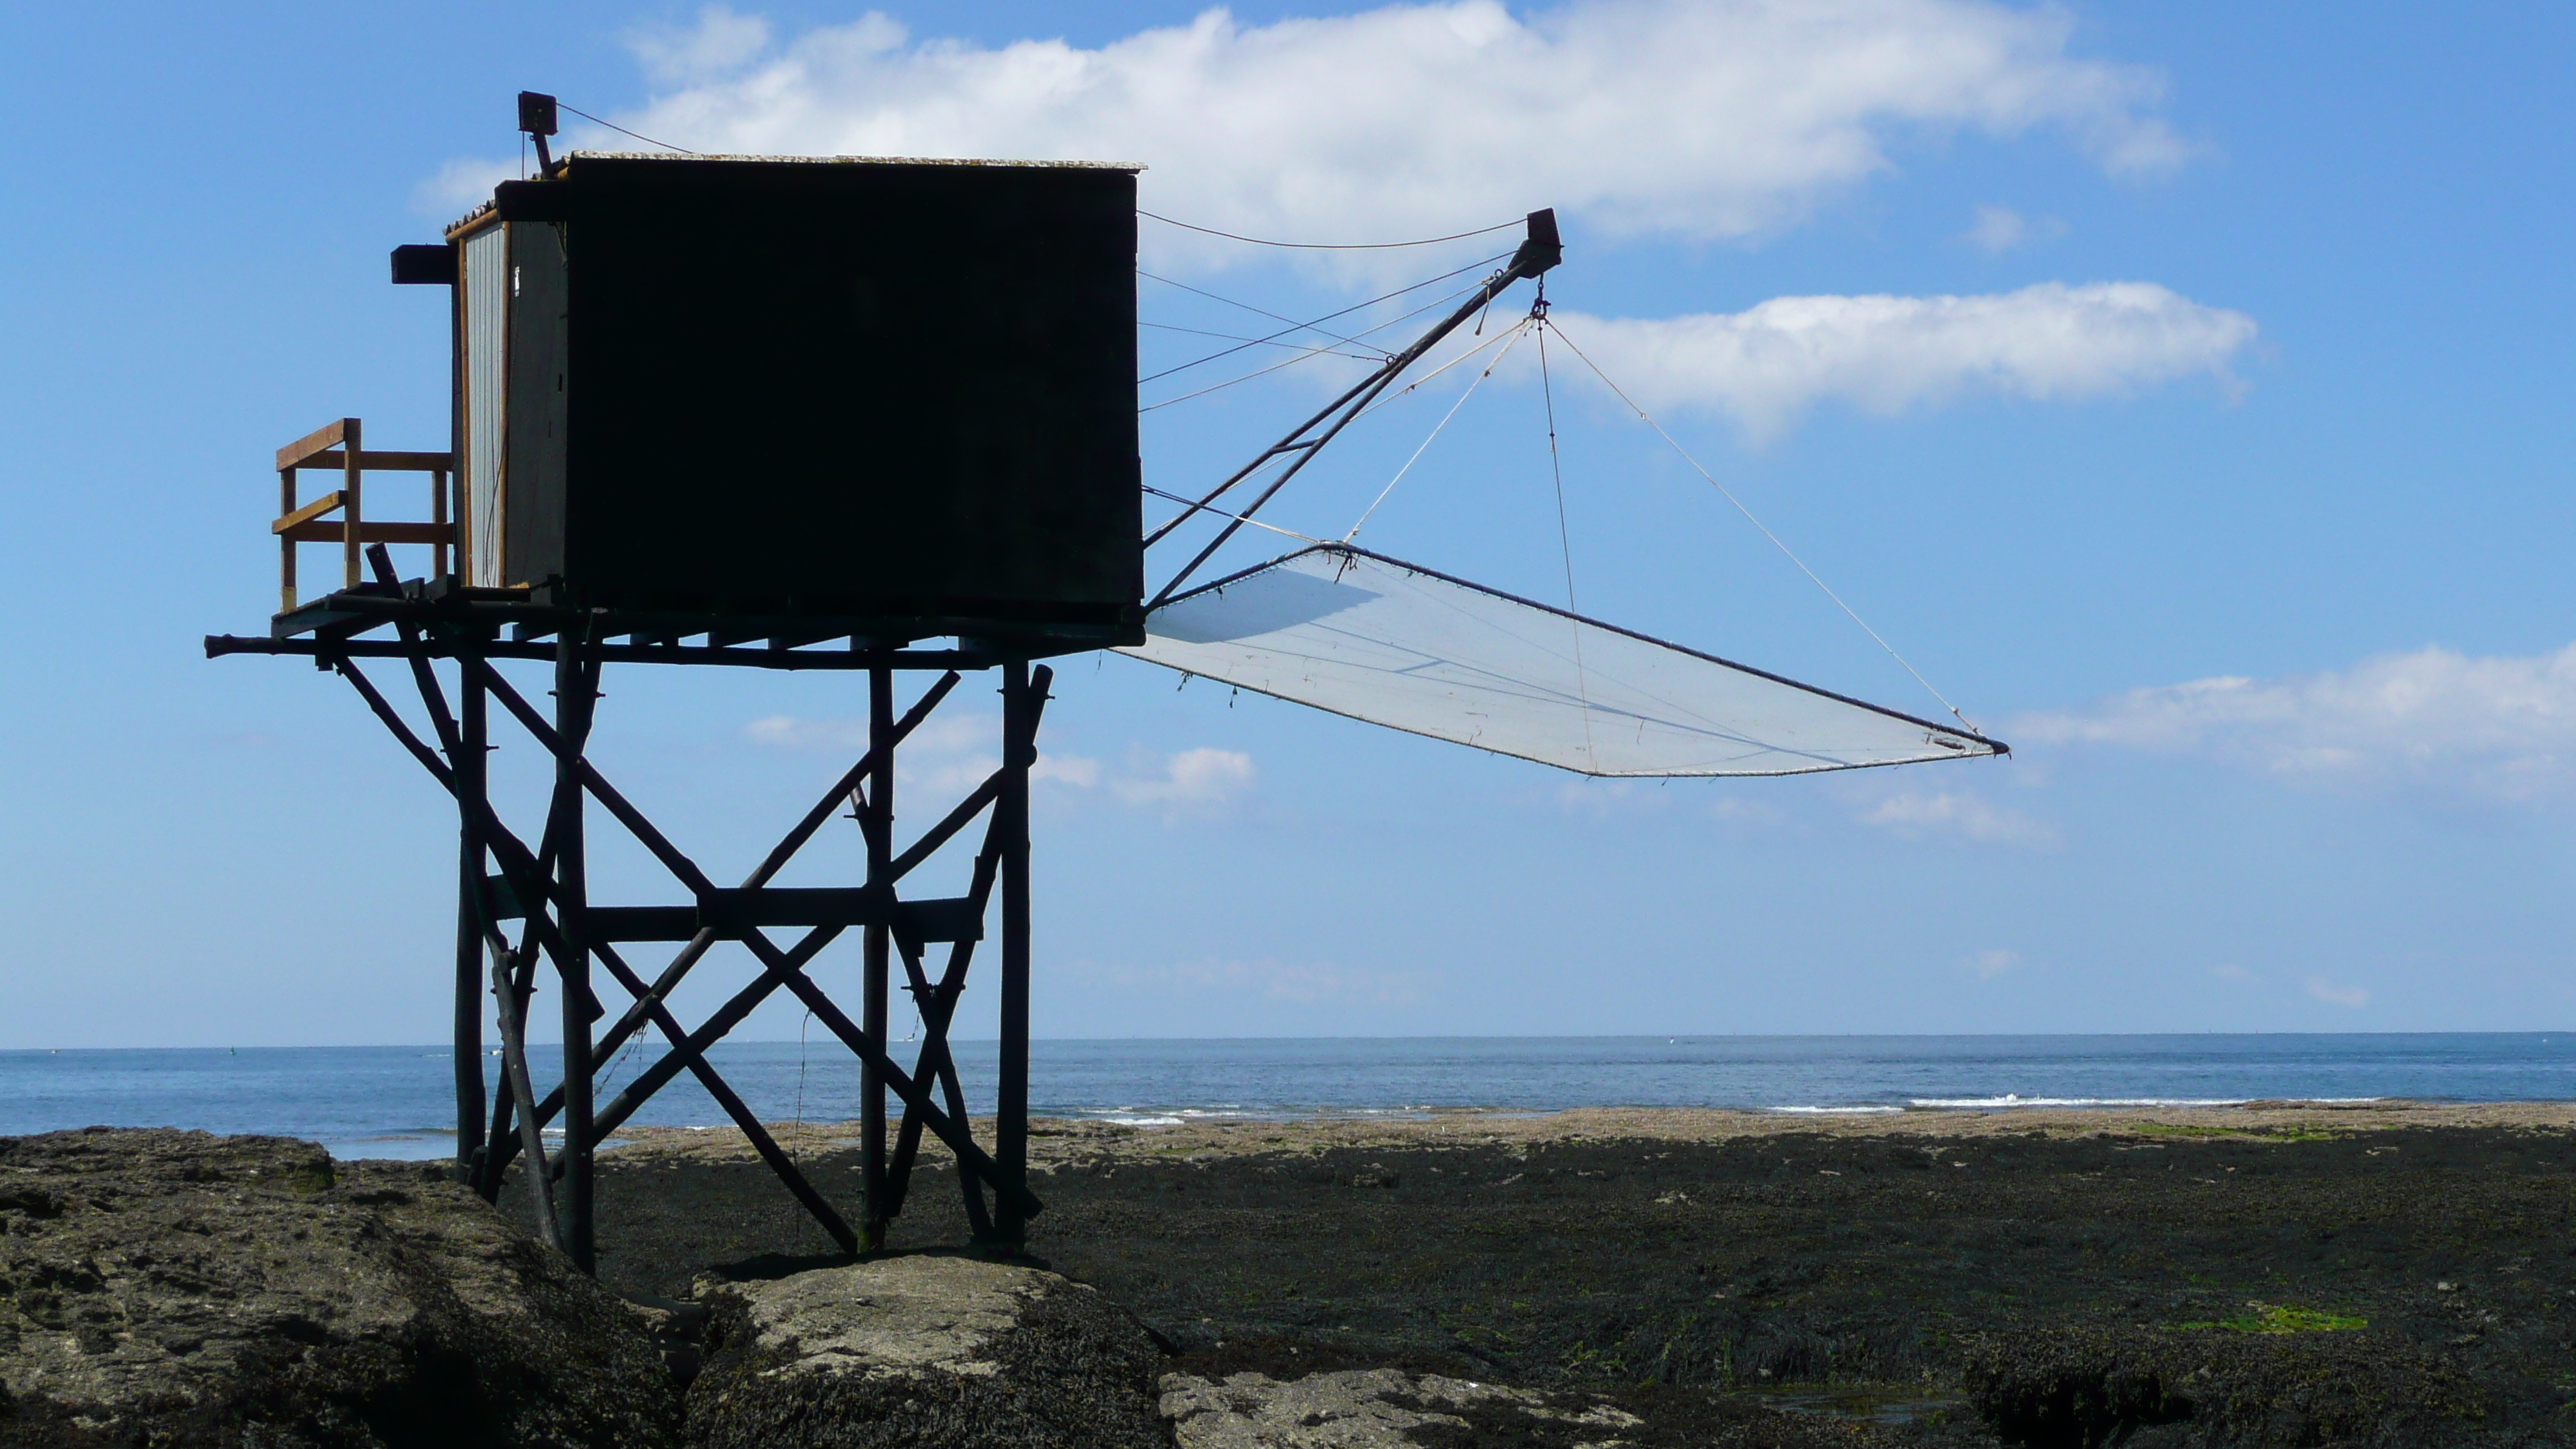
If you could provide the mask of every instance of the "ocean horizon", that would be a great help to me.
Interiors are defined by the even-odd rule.
[[[2262,1100],[2503,1102],[2576,1100],[2576,1032],[2414,1033],[1038,1039],[1032,1043],[1032,1112],[1153,1127],[1193,1120],[1255,1120],[1476,1109],[1530,1113],[1588,1107],[1712,1107],[1775,1112],[1787,1118],[1908,1112],[2003,1112],[2038,1107],[2214,1106]],[[0,1052],[0,1136],[91,1126],[161,1126],[311,1138],[341,1157],[441,1158],[454,1152],[451,1053],[445,1045],[349,1047],[35,1049]],[[764,1121],[840,1122],[858,1116],[859,1066],[835,1040],[720,1043],[709,1058]],[[634,1115],[638,1125],[702,1127],[728,1120],[686,1073]],[[993,1041],[954,1043],[970,1108],[988,1111],[996,1073]],[[602,1101],[661,1055],[640,1045],[618,1055],[602,1077]],[[560,1072],[557,1049],[533,1047],[531,1069],[542,1081]],[[486,1055],[486,1083],[497,1081],[498,1057]],[[896,1042],[897,1060],[909,1062],[916,1044]]]

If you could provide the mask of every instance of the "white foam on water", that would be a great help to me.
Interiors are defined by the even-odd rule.
[[[2239,1106],[2256,1099],[2110,1098],[2022,1097],[2015,1093],[1979,1098],[1910,1099],[1909,1105],[1918,1108],[1963,1109],[2003,1109],[2033,1107],[2202,1107]]]

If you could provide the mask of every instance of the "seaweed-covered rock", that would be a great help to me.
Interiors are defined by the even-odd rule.
[[[1040,1269],[964,1256],[923,1254],[814,1269],[764,1281],[701,1280],[697,1297],[712,1310],[705,1364],[687,1394],[687,1442],[703,1449],[864,1449],[897,1445],[912,1449],[1131,1449],[1170,1443],[1156,1412],[1155,1382],[1164,1356],[1146,1329],[1095,1291]]]
[[[278,1449],[407,1449],[411,1446],[657,1446],[675,1439],[676,1400],[651,1344],[619,1301],[432,1167],[335,1163],[313,1143],[161,1130],[92,1129],[0,1140],[0,1444],[61,1449],[113,1446],[265,1445]]]
[[[2389,1335],[2363,1332],[2253,1333],[2224,1330],[2070,1326],[1990,1337],[1967,1353],[1964,1383],[1977,1410],[2003,1440],[2035,1449],[2086,1449],[2113,1444],[2267,1449],[2317,1445],[2405,1445],[2473,1442],[2483,1410],[2478,1394],[2457,1367]]]

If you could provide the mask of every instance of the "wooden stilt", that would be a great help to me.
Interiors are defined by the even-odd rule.
[[[562,1249],[595,1271],[595,1147],[679,1071],[693,1072],[811,1215],[845,1250],[868,1242],[833,1210],[706,1059],[706,1052],[774,990],[784,987],[859,1058],[870,1077],[905,1106],[896,1142],[887,1142],[881,1108],[874,1140],[889,1148],[867,1204],[876,1242],[901,1205],[923,1134],[937,1137],[958,1159],[970,1223],[979,1242],[1016,1242],[1041,1204],[1026,1189],[1026,939],[1027,780],[1051,671],[1020,666],[1005,679],[1005,765],[904,852],[892,851],[890,811],[894,748],[958,681],[952,670],[898,720],[872,696],[870,750],[776,846],[738,892],[721,891],[584,758],[599,670],[598,648],[577,626],[557,633],[556,709],[550,722],[496,672],[465,630],[422,639],[422,626],[397,625],[441,748],[426,745],[345,655],[326,655],[415,759],[455,795],[472,850],[460,848],[460,964],[474,935],[492,958],[492,989],[502,1005],[503,1079],[493,1092],[476,1187],[494,1196],[511,1157],[537,1155],[540,1204]],[[702,927],[651,984],[628,967],[608,940],[591,939],[583,809],[594,799],[674,875],[697,902]],[[1023,963],[1015,993],[1006,969],[1003,1134],[1019,1160],[1008,1168],[974,1141],[948,1040],[973,941],[935,933],[981,916],[996,883],[1020,902],[1004,913],[1005,960]],[[862,821],[871,837],[870,889],[852,893],[848,920],[815,925],[784,951],[732,901],[761,895],[769,881],[863,782]],[[815,955],[852,923],[884,933],[889,975],[898,948],[915,998],[924,1003],[925,1045],[909,1074],[890,1058],[882,1006],[873,1031],[849,1019],[804,972]],[[489,700],[497,700],[557,761],[555,788],[541,847],[532,853],[492,810],[481,774]],[[682,977],[719,939],[739,940],[760,963],[763,974],[693,1032],[673,1020],[666,999]],[[526,1073],[525,1018],[540,954],[555,962],[564,994],[567,1071],[561,1087],[538,1098]],[[893,887],[987,808],[994,812],[968,898],[897,906]],[[647,1025],[669,1039],[672,1048],[602,1108],[594,1099],[598,1062]],[[603,1014],[587,981],[591,956],[635,999],[604,1039],[593,1041],[589,1029]],[[427,662],[434,657],[459,657],[468,682],[455,717]],[[947,973],[934,985],[921,968],[922,937],[953,942]],[[544,1154],[542,1129],[560,1114],[565,1148]],[[498,928],[510,913],[525,920],[515,949]],[[493,891],[505,882],[516,909],[499,903]],[[985,1211],[984,1187],[991,1187],[999,1217]],[[780,903],[769,910],[845,909]],[[467,1103],[460,1074],[460,1137]],[[621,910],[618,928],[643,923]]]
[[[869,888],[891,892],[891,838],[893,815],[892,670],[881,668],[869,670],[871,771],[861,811],[866,851],[866,880]],[[882,1246],[886,1226],[896,1209],[888,1198],[885,1084],[873,1060],[863,1058],[861,1078],[861,1130],[865,1211],[864,1246],[871,1251]],[[863,927],[863,1028],[876,1058],[884,1058],[889,1041],[889,925],[880,923]]]
[[[1026,662],[1014,661],[1004,666],[1004,787],[995,807],[1000,840],[1002,904],[999,1058],[994,1157],[1003,1183],[1026,1182],[1029,1083],[1028,1072],[1031,907],[1028,826],[1028,779],[1036,755],[1037,699],[1043,696],[1052,672],[1041,667],[1034,682]],[[1025,1241],[1026,1217],[1018,1201],[1005,1193],[999,1202],[993,1236],[1001,1245],[1016,1246]]]
[[[506,955],[493,962],[491,976],[494,995],[499,1005],[498,1023],[503,1042],[504,1069],[516,1097],[523,1102],[533,1098],[524,1042],[526,993],[514,983],[514,962]],[[545,1161],[540,1129],[533,1115],[521,1113],[520,1132],[532,1169],[528,1173],[541,1237],[559,1250],[565,1248],[551,1180],[539,1166]]]
[[[555,866],[554,925],[564,944],[556,962],[562,977],[561,1003],[566,1179],[562,1200],[564,1250],[585,1273],[595,1271],[593,1124],[592,998],[581,914],[587,902],[583,815],[587,801],[577,762],[590,728],[592,675],[581,655],[582,630],[567,627],[559,636],[555,678],[558,735],[566,742],[566,752],[558,756],[552,824],[558,835]],[[542,1157],[531,1160],[532,1175],[542,1177]],[[528,902],[532,920],[540,907]]]
[[[481,900],[486,872],[478,818],[488,806],[485,693],[468,669],[460,680],[458,752],[450,759],[459,807],[459,879],[454,971],[454,1074],[457,1097],[457,1175],[460,1182],[479,1184],[482,1159],[489,1154],[485,1138],[485,1097],[481,1000],[484,994],[484,923]]]

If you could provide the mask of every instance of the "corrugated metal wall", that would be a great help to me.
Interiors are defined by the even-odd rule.
[[[463,469],[470,541],[466,583],[480,588],[501,585],[502,498],[505,468],[506,341],[510,288],[505,225],[495,225],[471,236],[463,244],[461,260],[465,307],[464,332],[466,406]]]

